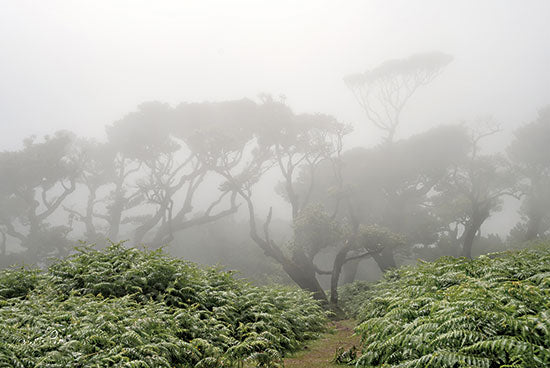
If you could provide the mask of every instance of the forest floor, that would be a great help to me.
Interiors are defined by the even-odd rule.
[[[341,347],[346,351],[354,346],[360,348],[360,336],[353,336],[353,329],[355,326],[355,320],[348,319],[348,320],[335,321],[330,323],[329,331],[316,340],[310,342],[300,351],[288,358],[284,359],[284,368],[311,368],[315,367],[320,368],[342,367],[342,365],[337,365],[332,362],[335,356],[337,349]]]

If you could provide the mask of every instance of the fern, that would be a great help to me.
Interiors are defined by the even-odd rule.
[[[363,355],[354,362],[359,367],[543,367],[550,367],[550,281],[549,277],[550,261],[550,249],[544,245],[536,248],[515,252],[506,252],[475,260],[457,259],[445,257],[433,263],[421,262],[417,265],[404,267],[387,273],[384,281],[372,285],[354,300],[361,300],[358,314],[361,322],[355,331],[362,335]]]
[[[46,273],[25,269],[2,271],[0,277],[0,367],[138,367],[239,367],[246,363],[264,367],[279,366],[285,353],[299,348],[302,343],[324,330],[327,315],[308,293],[293,288],[273,287],[256,287],[216,269],[202,269],[188,262],[170,258],[160,251],[153,252],[125,247],[121,244],[114,244],[103,250],[97,250],[92,247],[81,247],[74,256],[54,263]]]

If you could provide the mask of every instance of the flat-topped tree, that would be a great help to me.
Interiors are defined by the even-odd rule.
[[[84,188],[87,194],[86,203],[84,208],[77,203],[67,204],[64,208],[74,220],[82,222],[85,227],[84,238],[91,242],[119,241],[124,225],[130,223],[135,222],[131,215],[132,211],[141,209],[146,203],[146,196],[141,187],[135,182],[143,179],[146,174],[146,166],[144,162],[157,159],[160,154],[156,149],[165,143],[162,126],[164,119],[159,117],[159,112],[164,109],[162,104],[154,105],[143,104],[138,108],[138,112],[128,114],[127,116],[106,127],[107,137],[107,142],[100,142],[90,139],[78,139],[73,151],[73,155],[80,166],[80,174],[78,178],[78,184]],[[142,116],[147,115],[157,115],[160,126],[154,131],[147,126],[147,119]],[[171,144],[161,151],[166,152],[173,149]]]
[[[352,74],[345,77],[344,81],[364,111],[369,121],[386,134],[385,141],[393,142],[395,133],[400,123],[400,116],[406,103],[418,88],[428,84],[442,72],[445,66],[449,64],[453,58],[448,55],[438,52],[415,54],[407,58],[387,60],[378,66],[362,73]]]
[[[137,167],[133,167],[118,154],[116,147],[108,142],[100,142],[93,139],[77,138],[72,148],[71,155],[79,168],[79,174],[76,179],[77,186],[82,186],[86,194],[85,207],[78,202],[64,204],[63,207],[69,214],[71,221],[81,222],[84,226],[84,240],[91,242],[101,242],[108,238],[116,241],[118,237],[118,231],[122,217],[122,210],[126,207],[119,202],[125,198],[123,191],[126,176],[136,171]]]

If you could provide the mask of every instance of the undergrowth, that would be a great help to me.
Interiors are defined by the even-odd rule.
[[[403,267],[386,273],[384,281],[372,285],[357,299],[364,302],[358,314],[360,323],[356,330],[362,337],[362,356],[352,363],[359,367],[398,367],[402,368],[419,367],[522,367],[529,368],[550,366],[550,250],[548,246],[540,246],[533,249],[482,256],[475,260],[444,257],[433,263],[422,262],[418,265]]]
[[[241,367],[245,364],[263,367],[278,366],[286,352],[297,350],[303,342],[314,337],[325,328],[326,314],[308,293],[293,288],[273,287],[256,287],[217,269],[202,269],[190,263],[169,257],[160,251],[129,249],[119,243],[98,251],[92,247],[81,247],[75,255],[53,264],[46,273],[30,269],[5,270],[0,273],[0,367]]]

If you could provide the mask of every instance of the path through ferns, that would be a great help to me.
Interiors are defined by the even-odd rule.
[[[351,320],[335,321],[330,323],[330,330],[319,339],[311,342],[294,356],[284,360],[284,368],[309,368],[313,367],[320,368],[330,368],[339,367],[340,365],[336,364],[335,360],[340,359],[341,361],[346,358],[346,353],[356,351],[360,346],[360,340],[358,336],[354,334],[353,330],[356,320]]]

